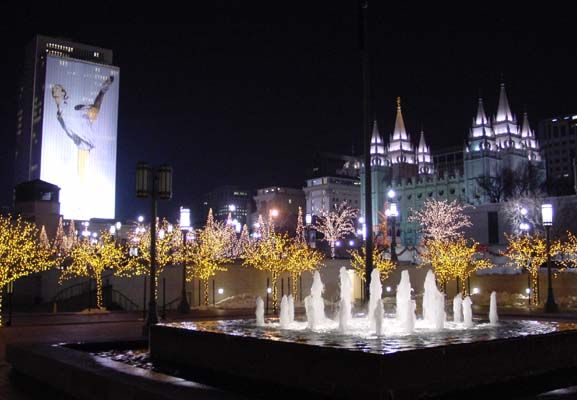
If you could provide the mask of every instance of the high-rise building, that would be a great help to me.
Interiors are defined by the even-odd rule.
[[[547,180],[548,191],[550,195],[567,195],[575,193],[575,177],[574,164],[577,154],[577,115],[571,115],[547,119],[540,121],[537,134],[542,147],[543,154],[546,161]]]
[[[61,214],[70,219],[115,218],[115,196],[119,71],[118,67],[113,66],[111,50],[60,39],[38,35],[28,44],[18,99],[15,165],[15,184],[40,179],[60,187]]]
[[[305,200],[305,195],[303,190],[294,188],[284,187],[265,187],[257,190],[257,194],[253,198],[256,205],[256,210],[252,216],[253,227],[260,215],[265,222],[270,218],[277,230],[294,232],[296,228],[299,207],[304,214]]]
[[[229,215],[234,220],[238,221],[241,226],[248,223],[248,217],[251,213],[252,207],[251,191],[249,189],[232,185],[225,185],[216,188],[204,195],[204,199],[200,211],[200,215],[195,215],[195,225],[203,226],[206,221],[209,209],[212,209],[214,218],[221,221],[226,221]]]

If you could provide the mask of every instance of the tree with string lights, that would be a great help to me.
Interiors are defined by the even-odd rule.
[[[102,232],[98,239],[94,238],[86,237],[80,240],[71,248],[69,256],[71,261],[70,265],[62,269],[59,281],[60,284],[65,280],[74,277],[87,277],[96,281],[97,309],[104,309],[102,292],[103,284],[102,278],[104,271],[116,269],[123,264],[125,256],[125,251],[108,232]]]
[[[323,234],[323,239],[329,243],[331,250],[331,258],[335,258],[335,251],[336,243],[350,234],[354,234],[355,232],[354,220],[358,214],[358,210],[348,206],[346,202],[342,202],[341,204],[335,205],[334,210],[327,212],[323,210],[316,223],[314,229]]]
[[[430,199],[425,202],[420,210],[412,210],[408,220],[410,222],[415,222],[419,224],[422,237],[424,241],[430,240],[449,241],[461,238],[465,228],[472,226],[470,217],[463,211],[472,206],[464,205],[456,201]]]
[[[547,261],[547,244],[545,239],[540,235],[506,235],[508,243],[507,249],[503,254],[509,258],[513,264],[519,268],[523,268],[527,270],[530,276],[532,299],[532,304],[537,305],[539,301],[539,287],[538,283],[540,266]],[[551,243],[550,250],[551,259],[562,252],[562,243],[556,240]]]
[[[159,277],[165,268],[178,262],[176,255],[182,245],[182,234],[177,226],[174,226],[166,220],[157,221],[156,238],[156,282],[155,296],[158,296],[158,287]],[[121,277],[128,277],[145,275],[150,276],[150,253],[151,235],[149,227],[133,231],[129,239],[132,244],[137,248],[136,255],[130,258],[116,269],[115,274]]]
[[[203,282],[204,292],[204,304],[208,307],[209,301],[209,279],[213,277],[217,272],[228,270],[224,265],[233,261],[230,257],[231,251],[235,246],[235,242],[231,241],[230,229],[225,223],[218,221],[213,221],[211,208],[205,227],[196,231],[196,239],[193,241],[188,241],[182,246],[182,251],[178,252],[179,256],[179,261],[186,265],[186,280],[191,281],[195,278]]]
[[[34,224],[25,221],[20,217],[14,219],[0,215],[0,307],[2,292],[6,286],[12,284],[17,280],[25,276],[50,269],[55,265],[50,246],[46,247],[40,244],[38,230]],[[2,323],[0,318],[0,327]]]
[[[322,264],[323,257],[322,253],[309,247],[305,241],[301,240],[300,241],[298,236],[290,240],[287,248],[286,265],[286,272],[290,273],[292,287],[291,292],[295,300],[298,292],[298,281],[303,272],[313,271],[319,268]]]
[[[383,252],[378,250],[375,246],[373,249],[373,267],[379,271],[381,282],[384,282],[398,265],[391,260],[383,257]],[[366,281],[365,272],[366,274],[366,249],[364,245],[358,250],[353,250],[349,251],[351,258],[351,264],[356,274],[363,282]]]

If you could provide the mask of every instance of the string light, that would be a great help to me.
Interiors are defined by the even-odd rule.
[[[335,205],[334,210],[327,212],[322,210],[314,228],[323,235],[323,239],[329,243],[331,250],[331,257],[335,258],[335,247],[340,239],[344,238],[349,234],[354,234],[355,232],[354,221],[358,213],[358,210],[347,206],[347,202],[342,202],[340,205]]]
[[[379,271],[381,282],[384,282],[397,265],[391,260],[382,257],[382,252],[375,248],[373,248],[373,267]],[[358,250],[353,250],[349,251],[351,258],[351,265],[359,278],[364,282],[366,281],[365,270],[366,272],[366,249],[364,245]]]

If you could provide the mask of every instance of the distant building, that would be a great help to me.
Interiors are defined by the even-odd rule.
[[[354,156],[322,152],[314,153],[312,166],[307,172],[307,176],[309,179],[327,176],[334,176],[357,177],[360,175],[361,163],[359,158]]]
[[[216,188],[205,194],[201,209],[200,214],[195,216],[196,225],[200,226],[204,225],[209,209],[213,210],[214,218],[221,221],[225,221],[230,213],[232,218],[236,220],[242,225],[249,223],[248,217],[251,213],[252,207],[251,191],[249,189],[232,185],[224,185]]]
[[[39,230],[44,225],[49,238],[53,238],[55,233],[60,216],[59,187],[50,183],[39,180],[34,180],[18,184],[15,188],[14,199],[15,202],[14,207],[15,214],[21,216],[27,221],[35,223]]]
[[[113,65],[112,50],[39,35],[27,47],[18,100],[15,164],[15,184],[39,179],[60,186],[61,212],[66,219],[115,218],[116,153],[119,82],[119,69]]]
[[[282,187],[269,187],[256,190],[257,194],[253,197],[256,205],[256,210],[253,214],[252,219],[252,224],[257,223],[259,215],[266,221],[271,218],[274,223],[277,230],[293,232],[296,227],[299,206],[305,213],[305,196],[303,190],[294,188]]]
[[[360,205],[360,190],[361,184],[359,178],[353,177],[345,177],[326,176],[307,180],[307,186],[303,188],[306,199],[306,213],[312,216],[318,216],[324,211],[330,211],[342,202],[346,202],[350,207],[359,209]]]
[[[542,147],[543,155],[546,161],[546,171],[548,179],[547,184],[548,191],[550,195],[567,195],[575,193],[575,175],[574,164],[577,153],[577,115],[571,115],[542,120],[539,124],[537,134]]]
[[[533,171],[535,181],[539,184],[545,180],[545,172],[539,144],[531,127],[526,112],[520,123],[510,108],[504,85],[502,83],[496,114],[490,120],[485,112],[483,100],[479,98],[477,110],[467,137],[467,144],[462,152],[450,151],[433,155],[425,140],[425,134],[421,131],[417,147],[413,143],[410,133],[406,130],[400,102],[398,98],[394,128],[387,145],[384,141],[375,122],[373,128],[370,151],[372,183],[371,193],[373,227],[379,224],[379,216],[388,201],[387,194],[393,188],[396,194],[394,200],[400,213],[396,222],[400,224],[400,245],[413,246],[419,242],[418,226],[407,221],[411,209],[418,210],[427,199],[455,200],[474,205],[479,205],[501,200],[492,193],[493,185],[496,192],[502,190],[504,172],[509,170],[516,180],[527,171]],[[361,190],[361,210],[364,210],[364,190]],[[361,173],[361,182],[364,186],[364,167]]]

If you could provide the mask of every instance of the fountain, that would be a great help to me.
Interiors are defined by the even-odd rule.
[[[411,293],[413,290],[410,284],[409,274],[407,270],[401,272],[401,281],[397,287],[396,300],[396,318],[400,325],[403,332],[409,333],[413,331],[416,318],[415,314],[416,304],[411,298]]]
[[[305,298],[305,310],[309,329],[317,329],[317,327],[325,321],[324,302],[322,295],[324,288],[324,286],[321,280],[319,272],[315,270],[313,277],[313,282],[310,295]]]
[[[464,326],[467,328],[473,327],[472,314],[472,301],[470,297],[470,296],[465,297],[465,298],[462,303],[463,311],[463,318]]]
[[[294,299],[292,294],[288,296],[289,315],[289,322],[294,322],[294,314],[295,312]]]
[[[459,292],[454,298],[453,301],[453,322],[457,323],[461,323],[462,321],[462,303],[463,301],[462,296]]]
[[[264,303],[263,299],[259,296],[256,300],[256,310],[255,315],[256,313],[256,324],[257,326],[261,327],[265,325],[264,318]]]
[[[338,319],[339,319],[339,331],[344,334],[347,331],[351,317],[351,307],[352,287],[352,283],[350,279],[349,275],[345,267],[341,267],[339,272],[340,282],[340,303]]]
[[[283,295],[281,300],[280,311],[279,320],[279,324],[281,329],[287,329],[291,321],[290,319],[290,315],[289,304],[288,299],[286,295]]]
[[[371,323],[371,328],[374,328],[374,313],[378,303],[381,301],[382,293],[382,286],[380,278],[380,272],[376,268],[371,271],[371,278],[369,290],[369,303],[367,316]]]
[[[424,285],[423,306],[423,319],[435,329],[443,329],[446,317],[445,308],[445,295],[438,290],[433,272],[430,269],[427,273]]]
[[[384,332],[383,327],[383,321],[384,315],[383,304],[382,300],[379,300],[374,311],[374,315],[373,316],[376,333],[377,336],[381,336]]]
[[[496,293],[497,292],[493,291],[490,296],[490,303],[489,320],[491,325],[497,325],[498,321],[497,304]]]
[[[428,273],[424,289],[422,318],[416,318],[409,271],[402,271],[396,294],[396,315],[386,315],[381,297],[382,291],[378,277],[370,287],[370,311],[368,316],[354,317],[351,313],[352,284],[345,268],[339,270],[341,289],[338,316],[334,320],[326,317],[322,295],[324,287],[319,272],[314,273],[310,294],[305,299],[306,320],[294,319],[294,303],[291,296],[283,296],[279,321],[264,322],[264,306],[261,298],[257,299],[256,328],[254,321],[244,320],[194,322],[178,322],[156,325],[151,330],[150,349],[152,361],[221,372],[226,376],[296,388],[329,397],[356,398],[361,396],[372,397],[418,398],[422,392],[431,394],[501,382],[503,378],[526,376],[526,371],[541,373],[556,368],[577,365],[571,352],[577,339],[577,324],[541,321],[521,321],[507,320],[497,324],[496,294],[491,295],[490,322],[473,324],[472,299],[458,295],[453,298],[453,321],[446,321],[444,294],[438,290],[432,273]],[[386,371],[370,381],[351,379],[351,371],[369,377],[377,371]],[[447,376],[460,377],[449,385],[444,384]],[[467,359],[475,359],[466,369],[462,367]],[[559,357],[549,357],[552,350]],[[285,359],[282,364],[271,361]]]

